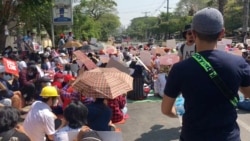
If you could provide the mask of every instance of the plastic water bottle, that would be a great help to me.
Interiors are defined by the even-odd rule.
[[[243,94],[241,92],[237,93],[239,94],[239,102],[245,101],[243,100],[245,99]]]
[[[185,112],[184,105],[184,101],[185,101],[182,95],[178,96],[175,102],[175,106],[176,110],[178,116],[182,116]]]

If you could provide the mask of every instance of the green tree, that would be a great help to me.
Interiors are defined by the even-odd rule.
[[[109,13],[105,14],[103,14],[97,21],[101,26],[101,40],[105,41],[109,38],[108,37],[115,34],[116,30],[121,24],[119,20],[119,17],[116,15]]]
[[[73,32],[77,39],[89,40],[92,37],[100,38],[101,27],[93,18],[85,13],[82,12],[81,7],[75,7],[74,12],[74,19]]]
[[[107,13],[111,13],[116,11],[116,9],[117,3],[113,0],[86,0],[81,3],[82,7],[86,8],[85,9],[85,12],[89,14],[90,16],[94,18],[94,20],[98,20],[101,16]]]
[[[90,39],[88,38],[94,37],[98,39],[105,40],[107,39],[109,35],[113,34],[120,25],[119,17],[118,17],[114,11],[116,11],[115,7],[116,3],[112,0],[84,0],[86,1],[82,1],[80,5],[74,8],[74,23],[73,30],[77,38]]]
[[[30,24],[30,22],[25,21],[28,19],[24,18],[24,16],[28,17],[34,13],[36,13],[40,12],[41,16],[42,15],[42,11],[38,11],[43,9],[39,8],[44,5],[51,4],[51,0],[0,0],[0,42],[1,46],[0,49],[1,50],[5,47],[7,35],[6,37],[4,27],[7,26],[8,26],[8,30],[11,31],[19,26],[20,23],[25,23],[26,26]],[[33,19],[32,22],[36,22],[38,20]],[[37,16],[36,19],[38,18]],[[29,14],[28,12],[29,10]]]
[[[242,2],[233,0],[229,0],[227,4],[225,5],[224,14],[225,26],[227,35],[232,35],[234,31],[235,30],[241,27],[242,27],[242,19],[243,11]]]
[[[140,17],[132,19],[131,24],[127,29],[127,33],[130,37],[138,39],[138,40],[142,40],[146,38],[147,40],[148,36],[151,36],[152,35],[152,31],[155,31],[156,29],[155,27],[158,23],[158,18],[156,17]]]
[[[177,4],[177,6],[175,10],[175,15],[184,16],[190,15],[192,13],[190,12],[195,13],[195,11],[196,11],[203,8],[207,6],[207,3],[211,0],[180,0]]]

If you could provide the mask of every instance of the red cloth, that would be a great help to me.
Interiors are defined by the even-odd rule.
[[[59,81],[54,81],[52,84],[52,86],[56,86],[58,89],[62,89],[62,83],[58,82]]]
[[[64,75],[61,73],[56,73],[54,76],[54,80],[58,79],[59,78],[64,78]]]
[[[22,70],[19,72],[19,77],[20,87],[27,85],[34,84],[33,79],[38,80],[40,78],[40,74],[38,72],[34,78],[29,78],[27,73],[28,73],[26,68]]]
[[[123,109],[126,103],[126,101],[125,97],[121,95],[114,99],[109,99],[108,101],[108,105],[112,110],[112,123],[116,123],[121,121],[122,119],[123,121],[123,112],[120,110]]]
[[[71,102],[71,97],[70,96],[72,92],[73,94],[73,89],[70,85],[66,90],[66,92],[70,95],[67,97],[63,97],[63,109],[67,108],[65,107],[68,106]]]
[[[69,82],[72,80],[74,80],[74,77],[72,75],[68,74],[64,75],[64,82],[68,83]]]

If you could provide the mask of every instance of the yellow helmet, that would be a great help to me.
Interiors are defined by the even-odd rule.
[[[51,97],[57,97],[58,96],[58,92],[56,88],[52,86],[47,86],[43,88],[41,93],[40,96],[44,98]]]

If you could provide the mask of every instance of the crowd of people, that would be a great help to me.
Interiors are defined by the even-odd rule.
[[[107,53],[103,50],[97,51],[89,51],[85,53],[94,64],[99,67],[104,67],[108,64],[102,62],[99,55],[107,55],[112,59],[121,63],[130,70],[129,74],[133,79],[133,90],[127,94],[123,94],[113,99],[109,99],[90,97],[86,97],[74,89],[72,85],[79,75],[81,69],[88,71],[86,66],[80,66],[77,62],[77,58],[73,54],[75,48],[66,48],[62,46],[67,42],[71,42],[62,37],[59,42],[61,42],[58,47],[54,48],[47,47],[42,54],[34,51],[27,50],[23,51],[22,49],[15,47],[6,47],[0,58],[1,62],[0,69],[0,78],[1,96],[0,102],[3,112],[17,112],[17,119],[9,118],[9,113],[2,113],[9,119],[9,123],[2,126],[11,126],[4,128],[1,132],[2,136],[14,129],[18,122],[17,120],[22,120],[19,114],[26,115],[23,124],[22,131],[16,130],[19,134],[24,133],[28,136],[13,135],[21,140],[23,138],[32,140],[60,140],[60,134],[72,131],[80,131],[83,126],[86,126],[92,130],[97,131],[119,131],[115,124],[124,123],[128,117],[126,104],[127,98],[134,100],[141,100],[146,99],[149,91],[145,91],[145,87],[154,89],[153,75],[150,71],[145,69],[141,63],[130,52],[130,50],[143,50],[143,46],[133,47],[115,47],[115,51],[111,53]],[[3,62],[4,57],[16,62],[20,74],[12,74],[6,71],[6,67]],[[152,57],[155,61],[152,60],[152,72],[162,71],[165,84],[166,83],[165,75],[167,73],[155,67],[161,65],[156,63],[158,54]],[[22,109],[26,106],[30,106],[29,112]],[[163,97],[163,92],[164,84],[162,84],[160,93]],[[77,66],[77,70],[72,69],[73,66]],[[15,107],[17,111],[12,108],[8,109],[7,107]],[[12,137],[6,135],[5,138]],[[2,118],[3,122],[6,118]]]

